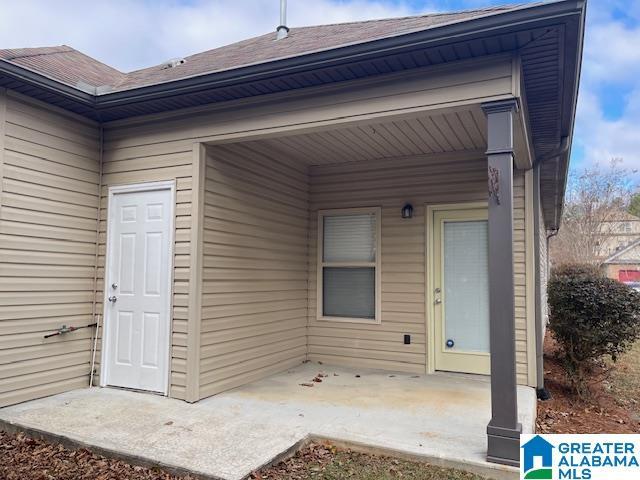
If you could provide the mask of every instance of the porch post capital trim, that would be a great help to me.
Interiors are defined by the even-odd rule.
[[[503,100],[482,103],[481,107],[484,113],[487,115],[492,113],[509,112],[517,113],[520,109],[518,100],[515,98]]]
[[[514,127],[515,117],[520,108],[516,98],[512,99],[493,102],[483,103],[481,107],[487,118],[487,155],[496,154],[513,153],[514,149]]]

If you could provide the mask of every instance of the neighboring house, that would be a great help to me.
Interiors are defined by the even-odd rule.
[[[602,266],[607,276],[632,286],[636,288],[640,287],[640,237],[625,248],[621,249],[612,255],[603,262]]]
[[[546,230],[559,228],[577,98],[585,14],[584,1],[559,1],[393,19],[290,29],[285,39],[269,34],[126,75],[67,47],[0,50],[0,299],[0,406],[88,386],[94,330],[90,328],[43,339],[62,326],[100,325],[95,381],[101,385],[151,391],[194,402],[307,361],[425,374],[446,371],[491,375],[493,418],[488,428],[488,460],[515,465],[519,458],[516,385],[542,386],[541,334],[546,271]]]
[[[598,245],[599,257],[605,259],[627,247],[640,239],[640,218],[626,212],[621,212],[616,214],[614,218],[603,222],[600,229],[602,237]]]

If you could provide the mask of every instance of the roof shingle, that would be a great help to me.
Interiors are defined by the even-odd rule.
[[[0,58],[63,83],[82,89],[83,84],[91,87],[114,86],[126,80],[127,75],[70,47],[64,45],[55,47],[25,48],[0,50]]]
[[[166,68],[163,64],[127,73],[123,73],[68,46],[0,50],[0,58],[68,85],[82,89],[102,87],[104,91],[124,90],[167,82],[200,75],[234,69],[245,66],[298,56],[425,30],[443,25],[506,12],[521,8],[523,3],[505,6],[493,7],[449,13],[437,13],[406,17],[294,28],[291,29],[287,38],[277,41],[275,32],[270,33],[186,57],[185,63],[173,68]]]

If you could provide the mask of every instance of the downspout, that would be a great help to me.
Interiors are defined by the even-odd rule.
[[[98,266],[99,254],[100,228],[101,214],[102,185],[103,175],[103,159],[104,129],[102,123],[99,128],[99,168],[98,191],[98,205],[96,225],[96,243],[94,263],[93,293],[92,304],[92,318],[96,326],[92,349],[91,358],[90,383],[89,388],[93,387],[94,374],[95,368],[95,362],[100,326],[100,315],[97,314],[97,298],[98,288],[97,281],[99,265]]]
[[[559,229],[554,229],[552,230],[548,230],[546,236],[546,244],[548,259],[549,257],[548,251],[549,253],[550,239],[555,236],[559,234]],[[550,273],[549,268],[550,263],[549,259],[546,266],[547,270],[547,279]]]
[[[535,240],[534,244],[535,258],[535,302],[536,306],[535,310],[536,360],[536,377],[537,381],[536,388],[537,397],[541,400],[546,400],[550,399],[550,393],[545,389],[544,382],[544,329],[542,312],[544,307],[542,304],[542,278],[540,260],[541,256],[540,245],[540,230],[541,232],[540,217],[541,200],[540,193],[540,162],[535,164],[533,171],[533,191],[534,213],[534,236]],[[545,234],[548,255],[548,238]]]
[[[534,186],[533,197],[535,212],[534,218],[535,254],[536,261],[535,276],[535,293],[536,311],[535,315],[536,333],[536,390],[538,399],[543,400],[547,400],[551,398],[549,393],[544,386],[544,345],[545,325],[543,325],[542,306],[541,276],[540,259],[540,241],[539,243],[541,229],[540,218],[541,201],[540,180],[540,169],[543,162],[559,156],[568,152],[570,145],[569,137],[565,136],[560,139],[560,143],[557,149],[537,159],[537,161],[534,166],[533,177]],[[557,234],[557,229],[550,234],[545,233],[547,258],[546,273],[546,277],[548,280],[549,248],[549,239]]]

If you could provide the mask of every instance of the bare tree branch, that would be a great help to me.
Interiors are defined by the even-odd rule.
[[[551,242],[551,259],[554,264],[590,264],[598,266],[604,261],[603,246],[609,244],[614,238],[618,222],[623,220],[635,188],[630,171],[621,167],[621,159],[613,159],[605,170],[598,165],[576,172],[571,172],[568,183],[563,218],[563,223],[558,235]]]

